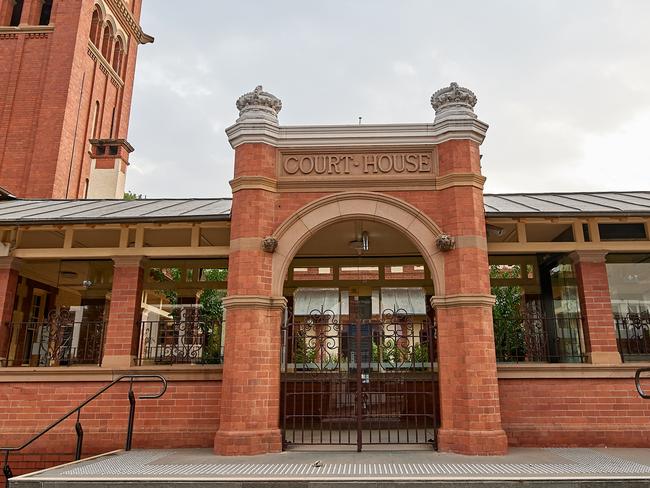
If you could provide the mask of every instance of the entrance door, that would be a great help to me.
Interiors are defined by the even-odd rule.
[[[350,300],[350,315],[342,320],[330,310],[314,310],[303,320],[288,320],[283,327],[281,414],[284,448],[305,445],[349,445],[361,450],[364,445],[383,444],[428,444],[435,447],[436,413],[436,381],[433,365],[435,354],[435,328],[428,319],[415,320],[403,310],[386,310],[373,317],[370,296]]]

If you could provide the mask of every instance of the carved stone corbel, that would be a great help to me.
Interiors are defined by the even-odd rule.
[[[440,251],[445,252],[450,251],[454,249],[456,244],[455,239],[451,236],[446,234],[442,234],[436,238],[436,246]]]
[[[265,238],[262,241],[262,248],[264,252],[271,253],[275,252],[276,248],[277,248],[278,242],[276,238],[270,236]]]

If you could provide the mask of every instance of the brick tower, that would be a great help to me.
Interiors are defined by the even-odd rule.
[[[138,26],[142,0],[0,0],[0,185],[18,197],[31,198],[119,198],[123,197],[128,155],[134,148],[126,142],[138,45],[154,41]]]

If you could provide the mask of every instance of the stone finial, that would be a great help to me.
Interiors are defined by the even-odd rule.
[[[247,120],[260,119],[272,122],[278,124],[277,115],[282,107],[282,101],[270,93],[264,91],[262,86],[258,85],[253,91],[240,96],[235,105],[239,111],[239,117],[236,122],[241,122]]]
[[[262,248],[264,252],[271,253],[275,252],[276,248],[277,248],[278,242],[274,237],[268,236],[262,240]]]
[[[440,251],[447,252],[453,250],[455,247],[455,239],[451,236],[446,234],[442,234],[436,238],[436,246]]]
[[[473,92],[466,88],[459,86],[456,82],[452,82],[449,86],[436,91],[431,97],[431,104],[436,113],[435,122],[450,118],[477,118],[472,108],[477,104],[477,98]]]

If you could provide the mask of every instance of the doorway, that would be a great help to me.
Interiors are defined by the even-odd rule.
[[[365,312],[370,309],[370,297],[358,297],[359,311],[357,315],[351,314],[348,321],[338,322],[332,312],[327,310],[314,311],[307,320],[286,323],[283,329],[282,415],[283,440],[285,448],[308,445],[354,445],[360,452],[364,446],[382,444],[435,445],[436,415],[435,326],[430,320],[415,320],[404,309],[384,310],[378,319]]]

